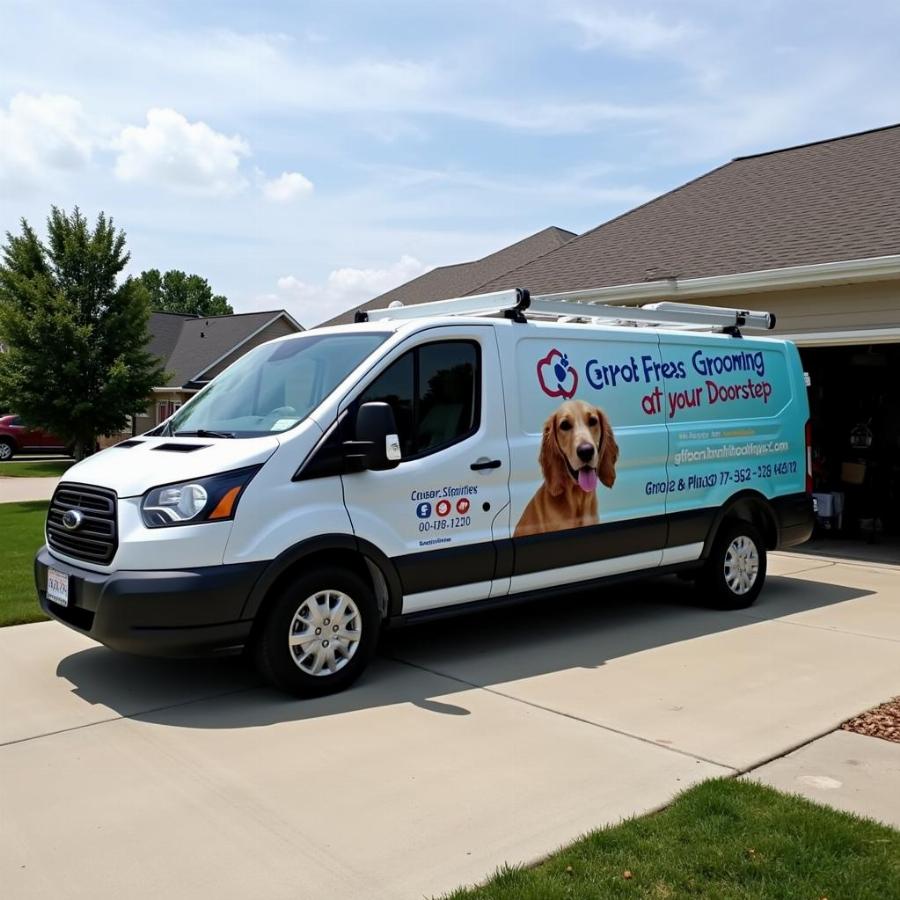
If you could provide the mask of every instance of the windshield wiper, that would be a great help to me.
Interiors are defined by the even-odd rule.
[[[201,429],[191,431],[176,431],[173,436],[194,436],[201,437],[224,438],[235,438],[235,433],[229,432]]]

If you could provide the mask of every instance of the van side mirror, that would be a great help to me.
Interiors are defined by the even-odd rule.
[[[359,471],[366,469],[380,471],[394,468],[399,464],[401,457],[400,443],[393,411],[389,404],[382,402],[369,402],[361,405],[357,413],[355,429],[355,440],[343,442],[345,456],[352,469]]]

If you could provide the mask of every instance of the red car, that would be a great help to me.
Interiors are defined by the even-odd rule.
[[[10,460],[15,454],[32,453],[67,453],[68,449],[62,439],[41,429],[25,425],[20,416],[9,414],[0,417],[0,461]]]

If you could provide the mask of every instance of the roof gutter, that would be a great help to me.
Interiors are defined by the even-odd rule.
[[[848,346],[890,343],[900,343],[900,327],[889,327],[884,328],[864,329],[847,329],[835,331],[778,334],[778,338],[791,341],[799,346],[815,347]]]
[[[818,287],[888,280],[900,277],[900,254],[887,256],[850,260],[680,280],[676,278],[578,291],[540,295],[545,300],[565,299],[570,300],[589,299],[593,301],[632,304],[663,300],[692,300],[707,297]]]

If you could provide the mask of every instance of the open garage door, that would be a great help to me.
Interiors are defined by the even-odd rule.
[[[893,557],[900,564],[900,329],[882,329],[896,334],[895,339],[843,344],[844,335],[859,338],[860,332],[822,334],[820,342],[803,342],[799,351],[810,380],[809,393],[812,427],[814,485],[819,513],[816,537],[824,541],[854,541],[881,547],[881,558]]]

